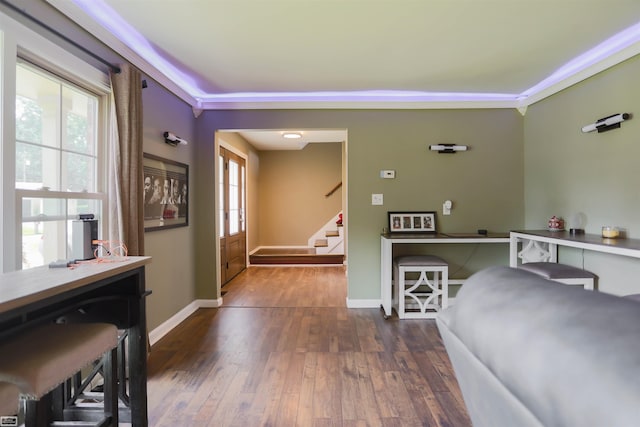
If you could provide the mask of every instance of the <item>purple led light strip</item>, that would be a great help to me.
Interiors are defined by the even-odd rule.
[[[141,35],[102,0],[73,0],[81,9],[144,59],[175,83],[183,88],[199,102],[219,102],[223,103],[244,102],[467,102],[471,101],[482,102],[525,102],[527,98],[566,79],[624,49],[640,42],[640,22],[610,38],[564,65],[539,83],[519,94],[473,93],[402,91],[389,90],[336,92],[331,91],[321,92],[231,93],[221,94],[212,94],[201,91],[197,86],[195,80],[163,59]]]

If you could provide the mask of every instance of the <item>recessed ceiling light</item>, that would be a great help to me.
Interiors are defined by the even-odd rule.
[[[282,136],[287,139],[298,139],[302,137],[301,133],[297,132],[284,132]]]

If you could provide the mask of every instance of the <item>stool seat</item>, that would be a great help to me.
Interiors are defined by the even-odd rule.
[[[37,328],[0,344],[0,381],[10,382],[18,386],[23,396],[34,399],[40,398],[78,371],[117,346],[117,329],[115,325],[99,323],[88,323],[86,324],[48,324]]]
[[[441,309],[448,308],[448,263],[441,258],[433,255],[406,255],[395,257],[393,263],[395,280],[394,285],[394,305],[400,319],[411,318],[433,319]]]
[[[597,276],[589,271],[569,265],[551,262],[533,262],[522,264],[519,268],[531,272],[547,279],[570,285],[582,285],[586,290],[594,290],[594,282]]]
[[[436,256],[430,255],[408,255],[404,256],[399,256],[394,259],[394,264],[405,266],[448,266],[447,262],[441,258]]]
[[[118,342],[117,329],[115,325],[102,323],[88,323],[58,324],[52,323],[29,329],[17,336],[9,338],[0,342],[0,381],[11,383],[18,388],[21,406],[20,414],[24,416],[24,427],[87,425],[105,427],[118,425],[118,418],[116,365],[116,349]],[[63,389],[69,382],[69,378],[98,359],[102,359],[104,399],[101,412],[88,408],[84,411],[71,414],[66,410],[67,402]]]
[[[10,383],[0,382],[0,416],[9,416],[16,415],[19,411],[19,389],[15,385]]]

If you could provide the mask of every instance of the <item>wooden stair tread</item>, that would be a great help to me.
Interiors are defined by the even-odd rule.
[[[317,239],[315,242],[314,246],[317,247],[328,247],[328,240],[326,239]]]
[[[325,236],[328,237],[339,237],[340,235],[339,231],[335,230],[330,230],[332,231],[326,231]]]

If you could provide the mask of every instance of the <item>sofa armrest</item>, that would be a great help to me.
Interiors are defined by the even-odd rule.
[[[438,319],[441,332],[447,330],[460,341],[464,351],[470,354],[544,426],[640,426],[640,303],[602,293],[585,291],[546,280],[526,271],[505,267],[491,267],[470,277],[458,293],[455,305],[442,313]],[[479,389],[470,394],[462,378],[458,378],[474,425],[489,425],[476,423],[477,415],[472,414],[472,399],[484,399]],[[447,347],[457,376],[461,375],[462,367],[454,361],[454,350],[450,338]]]

